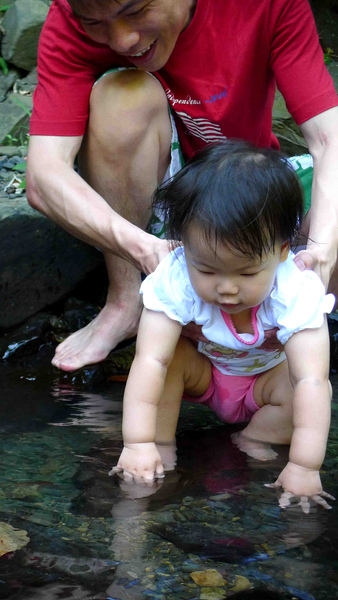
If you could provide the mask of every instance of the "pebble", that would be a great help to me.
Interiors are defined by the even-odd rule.
[[[224,586],[227,582],[223,578],[221,574],[215,569],[208,569],[204,571],[197,571],[190,573],[190,576],[197,585],[205,587],[219,587]]]

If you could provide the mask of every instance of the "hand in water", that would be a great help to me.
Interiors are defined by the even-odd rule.
[[[271,484],[265,484],[265,487],[276,489],[281,488],[284,490],[279,500],[279,507],[284,508],[296,505],[301,507],[302,511],[306,514],[310,513],[311,502],[320,505],[327,510],[332,508],[325,499],[336,500],[333,496],[323,491],[320,479],[319,471],[297,465],[289,461],[275,482]]]
[[[151,486],[159,479],[164,478],[164,472],[172,471],[175,469],[177,457],[176,452],[176,441],[170,443],[129,444],[122,452],[117,465],[112,468],[108,475],[113,475],[117,474],[127,482],[133,482],[144,485]]]
[[[142,443],[126,444],[122,452],[117,465],[111,469],[108,475],[121,474],[125,481],[134,481],[137,483],[152,485],[156,479],[164,477],[163,467],[160,455],[154,442]]]

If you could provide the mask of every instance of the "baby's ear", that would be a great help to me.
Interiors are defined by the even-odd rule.
[[[280,256],[280,263],[284,262],[287,258],[290,250],[290,246],[289,242],[285,242],[281,247]]]

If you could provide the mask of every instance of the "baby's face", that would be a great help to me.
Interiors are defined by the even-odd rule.
[[[250,258],[230,246],[218,243],[216,249],[191,225],[184,239],[185,252],[190,281],[197,295],[206,303],[215,305],[230,315],[239,313],[253,307],[260,305],[269,294],[272,288],[278,266],[287,258],[289,248],[288,244],[276,243],[274,251],[267,254],[261,259],[258,257]]]

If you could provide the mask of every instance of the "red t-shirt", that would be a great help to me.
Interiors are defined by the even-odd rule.
[[[307,0],[203,0],[198,0],[194,16],[188,28],[180,34],[173,52],[164,68],[155,74],[162,84],[175,116],[184,154],[190,156],[208,142],[230,137],[246,139],[260,146],[279,146],[272,132],[272,108],[276,83],[284,97],[289,111],[298,125],[338,104],[338,99],[331,79],[325,67],[312,13]],[[72,14],[66,0],[54,0],[42,31],[39,45],[38,68],[39,82],[34,95],[34,106],[30,127],[30,134],[73,136],[84,135],[87,123],[91,88],[98,76],[114,66],[128,66],[128,62],[105,46],[92,41],[84,31],[80,23]]]

